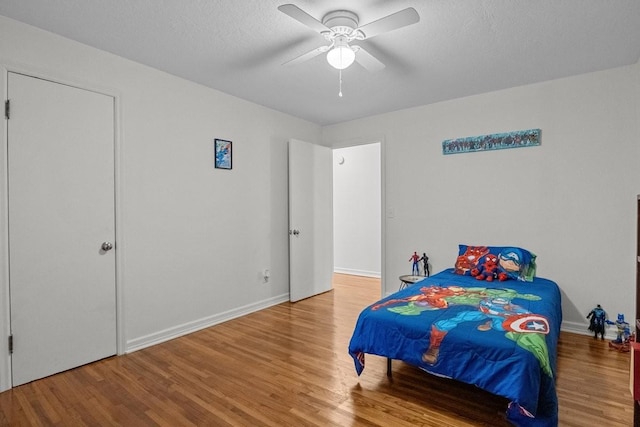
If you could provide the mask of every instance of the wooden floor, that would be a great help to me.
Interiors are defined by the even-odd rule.
[[[400,362],[394,362],[393,379],[386,377],[386,359],[367,355],[367,369],[357,378],[347,347],[357,317],[362,308],[379,298],[379,280],[336,274],[334,291],[293,304],[286,303],[127,355],[104,360],[21,386],[0,394],[0,425],[123,426],[460,426],[505,426],[506,401],[471,386],[436,377]],[[560,338],[557,382],[561,426],[632,426],[632,404],[628,386],[628,355],[608,350],[606,343],[587,336],[563,333]]]

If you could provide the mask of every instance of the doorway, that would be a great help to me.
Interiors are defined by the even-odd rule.
[[[333,149],[333,164],[334,246],[334,271],[338,273],[380,278],[382,274],[382,207],[381,150],[381,142],[372,143]]]

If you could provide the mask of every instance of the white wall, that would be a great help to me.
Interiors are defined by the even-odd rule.
[[[0,66],[34,72],[50,78],[102,88],[118,95],[120,135],[119,172],[119,234],[118,249],[121,262],[118,274],[122,291],[125,350],[139,348],[288,298],[287,142],[290,137],[318,143],[321,137],[320,126],[233,97],[0,16]],[[0,177],[0,258],[4,271],[0,278],[0,342],[6,342],[8,331],[8,289],[6,267],[6,176]],[[231,171],[213,169],[213,138],[233,140],[233,167]],[[3,350],[0,354],[0,390],[8,386],[8,356]],[[2,133],[1,165],[6,163],[6,134]],[[267,267],[272,271],[270,283],[263,283],[261,271]],[[6,85],[0,84],[2,99],[6,99]]]
[[[334,247],[334,271],[349,274],[354,274],[375,277],[380,277],[381,271],[381,182],[380,159],[380,142],[337,149],[333,150]],[[339,159],[344,159],[341,165]]]
[[[330,146],[344,140],[383,134],[385,139],[383,158],[385,163],[386,209],[395,211],[395,218],[385,218],[386,236],[386,263],[383,284],[387,292],[397,289],[398,275],[407,273],[408,252],[424,247],[436,272],[454,265],[458,244],[514,245],[527,248],[538,254],[538,275],[556,280],[563,292],[564,329],[586,332],[586,314],[598,303],[614,318],[618,312],[633,320],[635,308],[636,195],[640,193],[638,102],[639,65],[635,65],[465,98],[371,117],[323,128],[323,143]],[[527,129],[541,128],[541,146],[443,156],[441,142],[446,139]]]

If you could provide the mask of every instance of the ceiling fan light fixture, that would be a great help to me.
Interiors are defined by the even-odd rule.
[[[339,70],[344,69],[348,67],[354,62],[355,58],[355,53],[352,48],[348,45],[346,41],[340,40],[336,40],[335,46],[327,53],[327,60],[330,65],[335,68]]]

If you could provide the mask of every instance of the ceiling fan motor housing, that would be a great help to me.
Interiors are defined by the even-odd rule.
[[[354,30],[358,27],[359,20],[357,15],[352,12],[344,10],[338,10],[327,13],[323,18],[321,22],[335,33],[339,35],[351,35]]]

